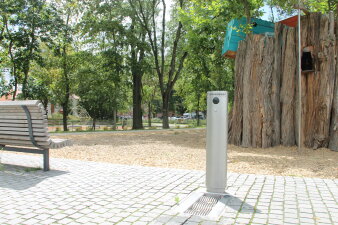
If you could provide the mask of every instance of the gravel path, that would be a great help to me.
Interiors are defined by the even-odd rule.
[[[60,149],[51,150],[51,157],[84,160],[119,164],[163,167],[184,169],[205,170],[205,129],[178,129],[176,130],[132,131],[120,132],[73,134],[57,135],[57,138],[65,138],[72,139],[74,144],[73,146]],[[248,148],[244,148],[228,145],[228,155],[229,161],[228,168],[230,172],[243,173],[250,173],[289,176],[319,177],[324,178],[338,178],[338,153],[325,149],[311,150],[313,149],[305,149],[298,151],[296,147],[277,147],[264,149]]]

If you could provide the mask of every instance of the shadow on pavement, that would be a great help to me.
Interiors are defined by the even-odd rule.
[[[29,167],[18,166],[6,164],[1,164],[0,173],[0,188],[4,188],[16,190],[25,190],[35,186],[41,182],[47,179],[54,177],[63,175],[69,173],[64,171],[52,170],[45,172],[40,169],[33,168]]]
[[[221,202],[226,206],[227,206],[233,209],[234,210],[239,211],[242,213],[260,213],[261,211],[253,206],[243,201],[235,196],[229,194],[229,195],[224,196],[220,201]]]

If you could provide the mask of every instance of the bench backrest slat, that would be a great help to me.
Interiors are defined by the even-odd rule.
[[[0,145],[17,145],[34,146],[32,139],[33,138],[37,145],[45,147],[51,144],[50,137],[48,130],[48,123],[43,106],[40,102],[34,100],[30,101],[12,101],[0,102]],[[29,124],[27,119],[27,115],[24,108],[22,106],[26,107],[30,115],[33,131],[31,137],[29,130]]]

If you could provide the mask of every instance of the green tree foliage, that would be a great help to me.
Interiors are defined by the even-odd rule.
[[[43,105],[47,113],[47,106],[49,102],[50,96],[49,86],[45,84],[43,80],[40,80],[30,76],[27,81],[26,94],[25,98],[22,94],[20,94],[18,95],[18,99],[25,99],[40,100]]]
[[[146,73],[143,81],[142,92],[142,99],[145,106],[146,109],[147,107],[148,123],[148,127],[150,127],[152,126],[151,122],[152,116],[154,112],[153,105],[155,99],[159,99],[160,97],[158,94],[158,90],[156,78],[151,72],[147,72],[149,73]]]
[[[241,16],[245,13],[246,9],[243,4],[235,4],[231,2],[221,0],[208,2],[202,1],[191,1],[189,7],[180,13],[183,23],[186,28],[186,36],[189,53],[182,81],[180,83],[180,88],[185,100],[184,101],[185,105],[189,111],[195,111],[197,112],[206,110],[205,100],[207,91],[216,90],[227,90],[229,93],[229,101],[232,105],[234,88],[233,85],[233,68],[234,64],[233,59],[225,59],[221,54],[225,33],[225,28],[228,22],[233,18]],[[258,9],[261,5],[261,1],[249,1],[250,11],[250,15],[259,15]]]
[[[8,82],[6,82],[4,77],[1,73],[0,75],[0,97],[6,96],[4,97],[6,97],[13,94],[13,87],[14,83],[13,80],[11,80]]]
[[[337,0],[301,0],[300,3],[300,7],[310,12],[318,12],[327,13],[330,11],[336,12],[335,13],[337,17],[338,12],[337,11],[337,4],[338,6]],[[298,4],[298,0],[266,0],[266,4],[272,7],[277,8],[277,12],[281,15],[290,15],[295,13],[295,8],[299,8]]]
[[[184,43],[184,32],[183,25],[178,16],[174,13],[170,22],[166,18],[167,6],[165,0],[142,1],[138,0],[128,0],[138,20],[141,24],[143,29],[146,31],[148,40],[149,40],[153,57],[153,63],[158,79],[159,86],[162,99],[162,115],[163,119],[162,126],[165,130],[169,128],[169,123],[168,119],[169,111],[169,104],[172,92],[184,66],[184,62],[188,55],[188,51],[186,51]],[[185,7],[185,0],[177,0],[173,7],[174,12],[181,9]]]
[[[60,89],[59,90],[60,95],[58,95],[58,99],[63,109],[63,126],[64,132],[68,130],[67,124],[68,116],[70,112],[70,104],[69,100],[72,93],[72,77],[76,68],[77,64],[74,63],[76,58],[74,50],[75,46],[73,41],[76,34],[75,25],[76,27],[76,22],[75,22],[80,10],[80,6],[77,0],[55,0],[51,2],[58,8],[58,14],[60,18],[58,25],[57,23],[58,34],[54,37],[54,41],[50,47],[54,49],[56,55],[60,60],[60,67],[62,71],[62,75],[58,83]]]
[[[23,97],[27,98],[27,86],[28,78],[32,61],[39,61],[40,57],[39,47],[42,42],[51,42],[56,32],[55,28],[59,18],[55,8],[51,5],[42,0],[7,0],[5,1],[1,1],[1,15],[3,24],[1,30],[2,36],[5,40],[3,46],[8,49],[12,69],[16,88],[18,82],[22,83],[22,89]]]
[[[128,3],[120,0],[107,2],[108,1],[100,0],[95,2],[86,2],[86,9],[80,25],[83,29],[83,32],[87,43],[96,43],[91,47],[100,52],[109,49],[122,55],[127,59],[123,62],[128,68],[128,72],[131,76],[133,95],[133,129],[143,129],[142,118],[142,110],[141,106],[142,102],[142,79],[145,69],[150,66],[146,63],[147,52],[149,51],[149,46],[145,39],[146,37],[146,33],[137,20],[133,11]]]
[[[97,55],[87,52],[80,52],[78,58],[80,60],[81,64],[76,75],[76,93],[80,98],[80,105],[84,107],[88,113],[93,119],[93,127],[95,130],[95,123],[97,119],[110,119],[114,117],[114,112],[118,109],[122,109],[129,101],[125,101],[126,97],[125,92],[121,91],[123,75],[123,68],[120,67],[123,57],[115,52],[107,51]]]

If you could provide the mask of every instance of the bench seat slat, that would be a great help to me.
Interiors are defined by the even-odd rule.
[[[72,144],[71,140],[67,139],[51,139],[50,147],[51,149],[55,149],[62,148],[67,146],[71,146]]]
[[[30,141],[31,140],[29,136],[13,135],[0,135],[0,140],[26,140]],[[50,138],[48,137],[35,137],[35,140],[38,141],[46,141]]]
[[[50,139],[49,142],[37,142],[40,146],[47,147],[53,149],[64,148],[62,147],[70,146],[72,145],[71,141],[67,139]],[[5,142],[0,141],[0,144],[4,145],[17,146],[22,146],[35,147],[31,142],[27,141],[19,141],[13,142],[10,140],[9,140]],[[1,151],[1,146],[0,149]]]
[[[21,140],[12,140],[8,139],[6,140],[0,139],[0,145],[6,145],[15,146],[19,145],[20,146],[24,146],[35,147],[32,143],[31,141]],[[47,141],[37,141],[37,144],[41,146],[48,147],[49,147],[51,142],[50,139]],[[1,150],[1,146],[0,148]]]

